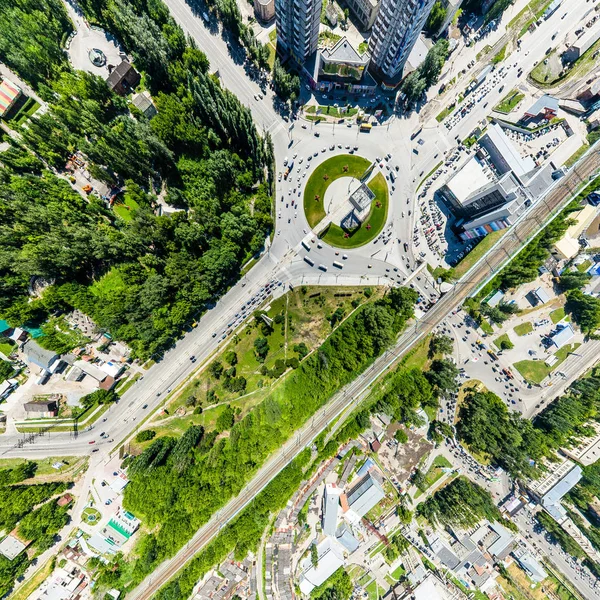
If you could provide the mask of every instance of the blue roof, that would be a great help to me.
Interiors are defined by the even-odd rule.
[[[357,472],[357,476],[361,477],[368,472],[369,469],[374,466],[374,463],[371,458],[367,458],[364,463]]]

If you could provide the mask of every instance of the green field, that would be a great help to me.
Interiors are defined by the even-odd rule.
[[[236,352],[235,377],[242,377],[247,381],[242,393],[227,388],[225,374],[217,378],[207,367],[200,371],[166,406],[168,412],[157,415],[143,427],[157,432],[156,436],[182,434],[192,423],[203,426],[208,430],[214,428],[217,419],[228,403],[235,409],[240,409],[242,415],[258,404],[269,394],[286,395],[286,376],[278,376],[273,372],[278,361],[299,357],[294,348],[297,344],[304,343],[310,353],[332,332],[330,317],[339,309],[344,317],[350,316],[355,304],[365,301],[364,289],[359,287],[316,287],[298,286],[293,290],[271,302],[266,315],[274,321],[271,333],[264,335],[261,319],[250,319],[247,325],[232,334],[227,345],[220,347],[220,352],[211,360],[220,362],[225,369],[231,367],[225,358],[230,351]],[[269,350],[264,363],[260,363],[256,356],[254,342],[260,337],[267,338]],[[382,293],[378,288],[373,288],[372,300]],[[193,413],[198,406],[202,408],[202,414]]]
[[[565,318],[565,311],[564,307],[561,307],[557,309],[550,312],[549,316],[553,324],[556,324]]]
[[[515,333],[519,336],[523,336],[528,334],[532,332],[534,328],[531,322],[525,322],[518,325],[514,328]]]
[[[452,103],[441,111],[436,117],[436,120],[441,123],[444,119],[452,113],[456,107],[457,106],[453,103]]]
[[[427,489],[433,486],[444,474],[443,468],[453,467],[452,465],[444,456],[440,455],[436,456],[431,466],[425,475],[425,480],[427,485]],[[415,493],[415,499],[422,495],[422,492],[420,490]]]
[[[494,108],[495,111],[500,112],[506,114],[510,113],[518,104],[524,97],[524,94],[519,92],[517,89],[514,89],[506,95]]]
[[[503,350],[501,346],[502,342],[507,342],[512,345],[512,343],[507,333],[505,333],[500,336],[494,340],[494,344],[499,350]]]
[[[82,459],[79,457],[73,457],[68,456],[64,457],[53,457],[42,459],[37,459],[33,461],[37,464],[36,476],[40,476],[53,474],[57,474],[70,469]],[[0,469],[14,468],[28,460],[14,457],[14,459],[0,459]],[[54,469],[52,465],[61,461],[64,465],[59,469]]]
[[[83,510],[82,516],[82,520],[89,525],[95,525],[100,521],[101,517],[101,513],[96,509],[92,507],[88,507]]]
[[[8,358],[13,353],[16,348],[16,346],[13,341],[8,338],[0,337],[0,352]]]
[[[570,353],[574,352],[581,344],[578,343],[565,346],[556,351],[555,356],[559,359],[552,367],[548,367],[543,360],[536,361],[530,360],[525,360],[514,363],[514,368],[522,375],[525,380],[539,385],[550,373],[557,369]]]
[[[363,224],[357,229],[352,232],[347,233],[339,226],[332,223],[328,228],[322,239],[327,243],[333,246],[341,248],[354,248],[362,246],[371,241],[380,233],[384,226],[387,219],[389,194],[386,181],[382,173],[379,173],[369,182],[368,187],[375,193],[375,197],[371,205],[371,210],[369,215]]]
[[[492,232],[486,236],[453,268],[453,279],[459,279],[465,275],[468,271],[504,234],[508,230],[506,229]]]
[[[131,211],[140,208],[137,202],[131,198],[126,198],[122,201],[114,204],[113,207],[114,212],[122,219],[125,221],[130,221],[132,217]]]
[[[370,161],[362,157],[348,154],[333,156],[318,166],[309,178],[306,184],[304,194],[304,209],[306,218],[311,229],[315,227],[326,215],[324,205],[325,193],[332,182],[342,177],[353,177],[360,180],[370,165]]]
[[[342,107],[338,107],[327,105],[319,105],[318,108],[321,112],[318,114],[325,116],[329,116],[337,118],[346,118],[351,117],[357,114],[359,109],[355,107],[347,106],[345,111],[340,110]],[[309,114],[316,114],[317,107],[313,106],[308,107],[305,112]]]

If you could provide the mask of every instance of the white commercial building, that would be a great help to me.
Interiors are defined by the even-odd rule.
[[[342,547],[337,542],[330,538],[325,538],[317,547],[318,562],[316,568],[312,563],[310,556],[305,559],[302,565],[302,570],[299,580],[299,586],[302,593],[308,596],[314,588],[322,584],[340,567],[344,565],[344,556]]]

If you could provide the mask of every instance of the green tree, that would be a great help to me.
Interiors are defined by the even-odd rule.
[[[425,28],[430,34],[435,35],[438,31],[444,22],[446,17],[446,7],[442,0],[436,0],[429,14],[426,24]]]
[[[234,424],[235,418],[234,411],[230,405],[226,405],[222,411],[219,415],[216,422],[216,429],[220,432],[228,430],[232,428]]]
[[[570,290],[579,289],[585,286],[591,277],[589,273],[576,270],[572,271],[567,271],[562,273],[558,281],[558,285],[562,292],[566,292]]]
[[[436,334],[431,337],[429,344],[428,356],[432,359],[435,355],[440,354],[444,355],[448,354],[452,354],[454,349],[454,344],[453,340],[449,336],[441,334]]]
[[[397,429],[394,435],[395,440],[400,444],[405,444],[408,440],[408,436],[404,429]]]
[[[583,293],[578,289],[572,289],[567,294],[567,302],[565,306],[566,311],[570,313],[573,319],[580,327],[583,332],[587,334],[594,333],[600,326],[600,299]]]
[[[264,362],[269,351],[269,347],[267,339],[263,337],[258,337],[260,338],[255,339],[254,344],[255,353],[256,357],[259,362],[264,363]]]
[[[318,567],[319,560],[317,548],[315,544],[313,543],[310,548],[311,562],[311,563],[314,568]]]

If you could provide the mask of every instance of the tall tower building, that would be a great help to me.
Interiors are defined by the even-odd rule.
[[[407,59],[423,27],[435,0],[381,0],[378,14],[373,27],[373,32],[369,42],[369,51],[371,55],[371,68],[379,75],[385,78],[392,79],[401,73]]]
[[[275,0],[277,43],[293,56],[298,63],[303,64],[309,56],[317,50],[321,10],[323,0]]]

